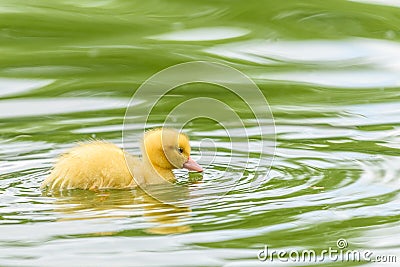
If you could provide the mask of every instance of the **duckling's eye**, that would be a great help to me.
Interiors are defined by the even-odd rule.
[[[179,147],[178,150],[181,155],[183,152],[183,148]]]

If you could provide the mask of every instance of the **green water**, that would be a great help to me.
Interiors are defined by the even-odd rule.
[[[400,259],[400,166],[400,5],[396,0],[318,1],[83,1],[0,1],[0,266],[305,266],[317,264],[323,266],[398,266]],[[200,119],[184,126],[193,143],[193,154],[206,168],[203,177],[180,171],[177,179],[192,192],[206,192],[194,196],[186,208],[158,203],[140,190],[111,190],[92,192],[75,190],[54,194],[43,193],[39,188],[57,156],[76,142],[93,138],[105,139],[122,146],[121,135],[126,106],[135,90],[152,75],[172,65],[196,60],[217,62],[236,68],[255,81],[270,104],[276,123],[276,150],[272,169],[261,185],[251,189],[248,182],[257,166],[248,167],[243,151],[227,148],[229,139],[218,123]],[[349,250],[371,250],[374,256],[397,256],[397,263],[340,261],[292,262],[286,254],[285,261],[259,261],[256,256],[264,246],[277,251],[338,249],[336,242],[341,238],[346,239]],[[240,101],[211,84],[179,87],[163,100],[150,121],[155,127],[162,122],[165,112],[184,100],[205,96],[228,101],[246,122],[252,115],[241,109]],[[222,189],[225,181],[247,167],[242,184],[222,197],[212,198],[212,192]],[[143,125],[131,123],[131,133],[141,133]],[[200,155],[217,151],[210,162]],[[250,149],[250,161],[260,155]],[[272,159],[273,150],[261,157]],[[234,131],[238,125],[224,126]],[[233,169],[224,172],[228,164]]]

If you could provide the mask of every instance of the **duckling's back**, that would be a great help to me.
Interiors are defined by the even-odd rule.
[[[123,188],[132,187],[136,185],[127,166],[125,156],[130,163],[140,165],[140,161],[125,152],[115,145],[104,141],[92,141],[92,142],[81,144],[71,149],[62,155],[60,157],[49,175],[42,184],[42,188],[47,187],[54,189],[70,189],[74,188],[87,189],[110,188]]]

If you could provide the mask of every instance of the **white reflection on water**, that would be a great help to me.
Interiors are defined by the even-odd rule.
[[[357,63],[361,65],[367,64],[378,65],[394,63],[398,66],[400,65],[400,44],[392,41],[362,38],[348,38],[339,40],[318,40],[282,41],[254,40],[218,45],[205,50],[207,53],[224,56],[225,51],[234,52],[240,54],[246,54],[261,58],[267,58],[274,59],[279,61],[297,63],[310,63],[322,65],[347,61],[353,64]]]
[[[217,45],[205,51],[209,53],[223,56],[226,52],[234,52],[238,54],[244,54],[251,55],[258,58],[268,58],[282,61],[297,62],[312,63],[336,61],[352,60],[363,57],[365,53],[354,45],[355,40],[341,40],[337,41],[317,40],[293,41],[278,41],[256,40],[219,45]]]
[[[396,0],[348,0],[354,2],[369,4],[382,5],[384,5],[396,7],[400,7],[400,1]]]
[[[353,88],[357,89],[362,88],[392,87],[396,87],[400,86],[400,73],[391,71],[375,70],[347,70],[339,71],[333,70],[335,71],[301,71],[278,73],[268,73],[256,75],[252,75],[252,79],[259,80],[290,81],[300,83],[313,84],[326,87]]]
[[[9,118],[31,116],[48,115],[78,112],[110,109],[125,108],[129,100],[122,98],[97,98],[91,97],[89,98],[79,97],[69,98],[51,98],[29,99],[30,98],[4,100],[0,101],[0,118]]]
[[[275,41],[255,40],[218,45],[205,50],[205,52],[223,57],[229,57],[252,63],[268,65],[275,64],[296,64],[293,70],[290,69],[284,72],[270,72],[263,70],[256,70],[249,74],[251,78],[262,80],[290,81],[294,82],[312,84],[329,87],[354,88],[400,87],[400,44],[392,41],[361,38],[350,38],[341,40]],[[299,71],[297,64],[302,64],[304,70],[304,63],[309,65],[307,70]]]
[[[227,39],[234,38],[246,35],[251,31],[242,28],[226,27],[205,27],[203,28],[198,28],[178,31],[157,35],[149,37],[150,39],[172,41],[207,41]]]
[[[9,96],[13,96],[43,87],[44,87],[54,82],[54,80],[47,80],[31,79],[27,79],[5,78],[0,78],[0,97]]]

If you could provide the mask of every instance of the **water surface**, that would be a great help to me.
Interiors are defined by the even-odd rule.
[[[275,250],[312,249],[319,252],[330,247],[337,248],[336,240],[347,239],[349,249],[372,250],[375,255],[395,255],[400,262],[400,184],[399,180],[400,116],[400,10],[397,1],[235,1],[85,1],[14,1],[2,0],[0,7],[0,266],[285,266],[300,265],[293,262],[259,262],[256,254],[266,245]],[[94,192],[75,190],[54,194],[43,193],[39,188],[56,156],[76,142],[96,138],[104,139],[122,146],[121,134],[126,106],[135,90],[151,75],[172,65],[194,60],[214,61],[235,67],[254,80],[270,103],[276,126],[276,153],[271,171],[260,186],[252,189],[248,184],[257,166],[248,169],[243,183],[222,198],[197,194],[186,208],[162,204],[150,198],[140,190],[109,190]],[[218,151],[201,178],[178,171],[179,180],[190,192],[222,190],[224,183],[247,165],[243,151],[226,149],[230,139],[216,122],[199,120],[185,126],[194,147],[193,156],[208,163],[201,155]],[[240,103],[220,88],[205,84],[178,88],[163,99],[161,107],[155,111],[151,123],[157,125],[162,122],[166,110],[173,108],[183,99],[205,96],[229,100],[245,121],[251,122],[251,115],[240,109]],[[366,262],[333,262],[329,260],[313,263],[323,266],[357,266]],[[396,263],[370,263],[371,266],[397,266]],[[142,125],[131,126],[132,133],[140,133]],[[224,172],[231,154],[230,171]],[[273,151],[262,156],[271,159]],[[239,125],[231,125],[229,130],[235,130]],[[144,99],[138,106],[147,104]]]

